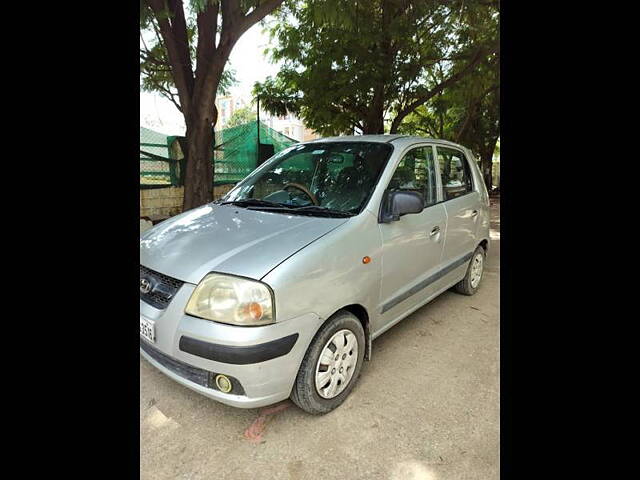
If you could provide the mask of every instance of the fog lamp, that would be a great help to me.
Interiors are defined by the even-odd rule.
[[[228,377],[224,375],[220,374],[215,377],[215,379],[216,385],[221,392],[225,393],[229,393],[232,389],[232,384]]]

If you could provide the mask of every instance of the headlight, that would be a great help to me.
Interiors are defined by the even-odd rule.
[[[222,274],[210,273],[201,281],[192,294],[185,310],[186,314],[218,322],[246,326],[253,326],[269,324],[275,321],[272,292],[266,285],[260,282]]]

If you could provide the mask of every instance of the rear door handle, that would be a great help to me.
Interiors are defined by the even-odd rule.
[[[478,215],[478,210],[473,210],[472,215],[472,217],[474,217]]]
[[[430,234],[430,236],[433,236],[440,232],[440,228],[439,226],[435,226],[432,230]]]

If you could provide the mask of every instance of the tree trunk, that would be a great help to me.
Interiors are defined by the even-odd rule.
[[[197,18],[198,40],[196,50],[196,71],[193,70],[190,48],[190,40],[182,0],[148,0],[159,27],[163,42],[167,52],[171,74],[177,89],[186,125],[186,139],[183,212],[213,201],[213,166],[212,162],[214,129],[217,119],[215,104],[216,93],[225,65],[236,42],[251,27],[282,4],[283,0],[266,0],[253,3],[251,10],[245,13],[239,0],[226,0],[207,2],[197,8]],[[217,24],[220,12],[222,19],[221,29]],[[216,36],[219,32],[220,37],[216,46]]]
[[[183,212],[208,203],[213,200],[213,131],[217,118],[217,112],[214,104],[210,109],[203,106],[187,126],[186,138],[188,155],[185,167],[185,186],[183,206]]]
[[[376,55],[378,56],[381,67],[379,71],[375,73],[376,79],[374,85],[373,97],[366,116],[362,121],[363,127],[363,134],[384,134],[385,89],[390,80],[394,56],[394,51],[391,44],[391,40],[389,31],[389,27],[394,15],[398,13],[393,7],[391,2],[387,0],[383,0],[381,5],[382,11],[382,15],[380,21],[380,41],[376,48]]]
[[[374,95],[371,104],[368,109],[367,116],[362,120],[363,128],[363,134],[384,134],[384,89],[385,85],[383,81],[380,81],[375,87]]]
[[[481,153],[481,167],[486,186],[489,192],[491,192],[492,186],[493,156],[495,149],[497,143],[498,137],[490,139],[486,147]]]
[[[493,152],[490,153],[484,152],[481,158],[481,168],[486,187],[490,194],[492,187],[492,164]]]
[[[370,107],[370,111],[368,116],[363,122],[363,134],[384,134],[384,113],[382,104],[378,103],[374,101],[374,104]]]

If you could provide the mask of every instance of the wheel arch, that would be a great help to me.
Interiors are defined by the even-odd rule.
[[[361,304],[356,303],[354,304],[346,305],[338,309],[327,318],[327,322],[337,313],[341,311],[346,311],[354,315],[362,324],[365,335],[365,360],[370,360],[371,358],[372,342],[370,328],[370,318],[367,309]]]

